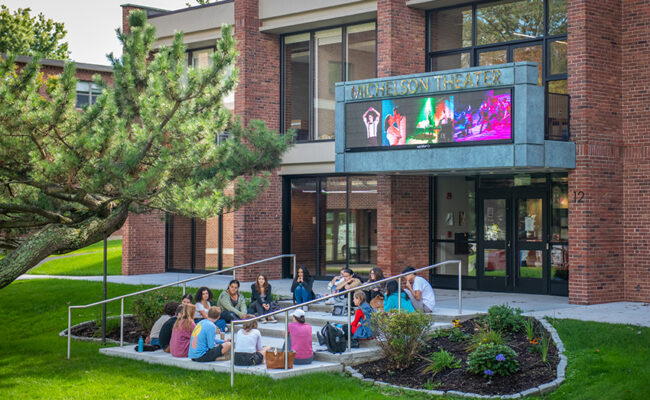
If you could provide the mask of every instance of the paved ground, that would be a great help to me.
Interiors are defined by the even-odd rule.
[[[463,291],[463,307],[464,311],[486,312],[490,306],[506,303],[514,307],[521,308],[526,314],[538,316],[571,319],[640,325],[650,327],[650,305],[646,303],[620,302],[586,306],[568,304],[568,297],[509,293],[503,293],[472,291]],[[130,276],[109,276],[108,281],[112,283],[161,285],[190,278],[199,276],[199,274],[171,273],[138,275]],[[203,286],[207,286],[211,288],[225,288],[232,277],[231,275],[216,275],[210,277],[198,279],[187,283],[187,287],[196,288]],[[437,306],[453,309],[458,307],[458,291],[452,290],[436,289]],[[23,275],[18,279],[55,278],[64,279],[94,281],[102,281],[102,276],[67,276]],[[274,294],[290,296],[291,279],[271,280]],[[315,281],[314,288],[315,293],[326,293],[327,281]],[[242,282],[242,290],[248,291],[252,282]]]

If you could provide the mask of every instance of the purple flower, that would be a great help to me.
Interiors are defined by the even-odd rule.
[[[484,372],[485,375],[490,376],[494,375],[494,372],[492,370],[488,369],[487,368]]]
[[[499,354],[496,356],[496,360],[499,361],[505,361],[505,356],[503,354]]]

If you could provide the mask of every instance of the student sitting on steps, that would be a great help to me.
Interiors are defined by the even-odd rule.
[[[194,329],[191,335],[188,357],[194,361],[199,362],[212,362],[222,357],[226,360],[230,352],[231,343],[215,338],[219,330],[214,323],[220,316],[219,308],[213,305],[208,311],[208,318],[200,321]]]
[[[257,321],[249,321],[244,323],[242,329],[238,330],[235,337],[234,364],[240,366],[245,366],[258,365],[263,363],[265,359],[265,354],[269,347],[262,347],[262,337],[260,332],[257,328],[258,326]],[[242,319],[248,319],[255,318],[255,316],[250,314],[242,316]]]

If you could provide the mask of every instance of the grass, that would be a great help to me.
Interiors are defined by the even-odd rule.
[[[57,258],[47,261],[41,265],[29,271],[28,274],[45,275],[91,276],[96,276],[103,275],[103,242],[99,242],[94,244],[67,254],[74,257]],[[109,240],[107,248],[108,275],[121,275],[122,263],[122,240]],[[82,254],[84,253],[93,253],[91,254]]]
[[[0,343],[0,398],[5,399],[191,399],[293,399],[298,398],[321,399],[343,399],[350,398],[379,399],[390,393],[391,397],[418,398],[416,394],[402,394],[398,391],[374,388],[353,378],[325,373],[276,381],[260,376],[236,375],[234,390],[230,386],[229,374],[186,370],[99,355],[100,344],[72,341],[71,360],[66,360],[66,339],[57,336],[67,325],[67,303],[84,304],[101,298],[101,283],[55,280],[31,280],[15,282],[0,291],[0,333],[4,339]],[[97,309],[75,310],[72,323],[93,319],[99,307]],[[134,291],[144,287],[110,284],[109,297]],[[113,316],[119,312],[119,301],[108,307]],[[129,309],[130,299],[125,306]]]
[[[257,376],[235,375],[235,389],[230,389],[229,374],[185,370],[104,356],[98,353],[99,344],[73,341],[71,359],[66,360],[66,339],[58,337],[58,332],[67,327],[67,304],[85,304],[101,299],[101,282],[50,280],[17,281],[0,291],[0,336],[6,339],[0,341],[0,399],[84,399],[88,398],[137,399],[284,399],[307,398],[311,399],[384,398],[423,398],[423,395],[375,387],[339,374],[316,374],[277,381]],[[616,325],[568,320],[552,320],[564,341],[569,359],[567,379],[560,388],[542,399],[650,399],[650,369],[646,361],[650,358],[650,329],[626,325]],[[96,318],[99,308],[74,310],[72,324]],[[143,289],[143,286],[109,284],[109,297]],[[108,305],[109,316],[118,314],[120,306],[118,302]],[[129,312],[131,299],[125,301],[125,310]]]

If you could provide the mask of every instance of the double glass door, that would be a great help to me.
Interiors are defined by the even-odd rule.
[[[536,293],[548,293],[548,263],[547,259],[548,241],[548,230],[545,213],[546,207],[546,192],[534,192],[490,193],[483,193],[480,197],[477,265],[480,289],[491,290]]]

